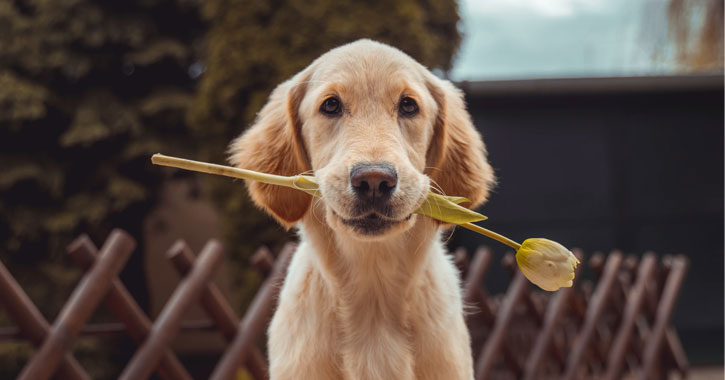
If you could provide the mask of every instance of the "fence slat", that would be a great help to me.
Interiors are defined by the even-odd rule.
[[[689,370],[689,362],[687,356],[679,338],[676,332],[672,327],[668,327],[666,333],[666,346],[668,347],[670,354],[676,365],[678,370],[683,378],[686,378]]]
[[[686,274],[689,262],[685,256],[680,255],[673,259],[671,267],[661,296],[659,305],[657,309],[656,318],[651,333],[646,342],[642,367],[638,378],[641,380],[647,380],[654,369],[658,360],[665,337],[668,324],[677,298]]]
[[[136,243],[126,232],[116,229],[110,235],[104,244],[98,261],[83,277],[81,281],[75,289],[54,323],[41,347],[26,365],[18,378],[20,380],[46,380],[50,378],[58,367],[62,359],[69,350],[76,336],[89,318],[108,290],[112,281],[122,269],[134,248]]]
[[[261,246],[255,252],[250,259],[250,262],[265,279],[269,275],[274,265],[274,257],[267,247]]]
[[[618,252],[613,252],[608,257],[604,266],[603,274],[588,306],[582,329],[576,339],[570,353],[563,378],[565,380],[571,380],[577,378],[577,372],[588,347],[595,333],[596,326],[603,312],[609,298],[614,288],[614,283],[622,261],[622,255]]]
[[[486,293],[481,288],[481,284],[489,267],[492,256],[489,249],[485,247],[480,247],[476,252],[474,258],[469,267],[466,278],[464,282],[463,297],[464,304],[471,305],[475,304],[480,311],[483,318],[488,321],[494,321],[493,313],[488,305]]]
[[[524,380],[533,380],[537,379],[541,365],[549,352],[548,350],[555,344],[553,340],[554,334],[558,323],[570,302],[570,298],[575,296],[573,287],[559,289],[551,298],[544,315],[543,321],[543,325],[536,339],[524,369]],[[572,252],[583,261],[583,254],[577,249]],[[581,273],[581,266],[578,266],[575,271],[575,278]],[[559,351],[555,346],[555,351]]]
[[[1,261],[0,263],[0,302],[4,305],[9,316],[17,325],[20,333],[36,347],[40,346],[48,334],[50,327],[47,321],[20,286],[15,280]],[[61,379],[74,380],[90,380],[90,377],[69,352],[62,359],[58,371],[58,375]]]
[[[202,306],[215,322],[217,327],[220,331],[227,341],[232,341],[237,333],[239,321],[231,306],[217,286],[213,282],[209,282],[202,292],[201,299]],[[183,240],[178,240],[169,251],[169,257],[172,262],[179,273],[183,276],[187,275],[192,268],[195,257],[188,245]],[[246,356],[245,364],[247,368],[257,380],[263,380],[268,378],[266,362],[256,347],[251,347],[255,354]]]
[[[246,357],[251,347],[264,329],[270,318],[276,302],[276,296],[286,275],[287,267],[297,246],[288,243],[282,250],[274,265],[272,272],[257,293],[239,326],[237,335],[226,351],[210,377],[211,380],[230,380],[234,378],[236,372]]]
[[[118,278],[114,278],[105,299],[105,303],[109,310],[123,323],[132,339],[138,344],[142,344],[151,330],[151,322],[123,284]],[[68,247],[68,253],[76,264],[84,270],[89,270],[96,261],[97,249],[87,235],[82,235]],[[164,351],[159,370],[159,375],[165,380],[191,380],[192,378],[173,353],[168,349]]]
[[[513,315],[515,307],[519,302],[528,286],[528,282],[520,271],[516,271],[512,282],[506,293],[504,300],[498,311],[493,329],[476,363],[475,374],[476,380],[484,380],[489,378],[496,360],[502,351],[506,354],[507,347],[505,343],[506,334]]]
[[[205,246],[189,275],[183,278],[155,321],[147,338],[143,344],[136,352],[118,379],[125,380],[145,380],[152,374],[168,344],[178,331],[181,324],[184,312],[195,302],[200,298],[202,291],[214,272],[222,257],[222,247],[217,241],[211,240]]]
[[[624,364],[624,359],[628,351],[636,320],[641,311],[646,295],[646,287],[652,278],[656,264],[656,259],[652,253],[645,255],[641,262],[635,284],[629,292],[624,311],[623,319],[610,350],[608,366],[604,379],[607,380],[614,380],[619,378]]]

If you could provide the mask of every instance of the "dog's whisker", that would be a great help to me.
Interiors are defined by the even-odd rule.
[[[318,207],[322,202],[322,198],[320,197],[315,197],[312,207],[311,211],[316,220],[321,223],[325,223],[324,222],[321,218],[321,216],[317,214],[316,209],[317,211]]]
[[[434,179],[430,178],[429,177],[430,183],[429,187],[434,188],[434,189],[439,191],[441,195],[446,196],[446,194],[442,187]]]
[[[308,170],[303,172],[302,172],[297,175],[309,175],[314,176],[314,170]]]
[[[449,230],[448,235],[443,241],[446,243],[448,243],[452,238],[456,228],[456,225],[453,225]]]

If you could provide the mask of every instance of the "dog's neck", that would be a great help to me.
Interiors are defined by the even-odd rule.
[[[394,281],[400,285],[406,285],[415,280],[416,275],[429,253],[439,242],[438,230],[439,224],[428,218],[418,215],[413,226],[407,230],[396,233],[379,240],[361,240],[332,230],[318,214],[304,219],[299,229],[303,239],[308,240],[318,249],[317,258],[325,273],[341,283],[336,285],[343,285],[350,282],[367,281],[375,282],[384,281]]]
[[[313,261],[323,280],[325,288],[322,294],[331,297],[330,304],[334,306],[325,312],[332,312],[337,325],[331,326],[336,332],[336,341],[340,342],[340,354],[347,372],[358,374],[362,380],[380,378],[380,373],[399,374],[400,378],[413,378],[413,353],[410,348],[415,335],[413,319],[418,311],[417,303],[428,302],[419,290],[436,284],[426,284],[428,269],[431,262],[435,262],[433,255],[443,252],[438,232],[439,225],[429,218],[417,215],[413,226],[408,230],[378,241],[361,241],[333,231],[319,215],[307,215],[300,227],[303,243],[312,247]]]
[[[385,239],[373,241],[358,240],[335,232],[318,216],[314,215],[305,219],[300,228],[303,239],[308,240],[316,249],[316,260],[331,293],[336,299],[343,320],[357,320],[362,323],[370,323],[381,316],[386,317],[389,323],[406,323],[406,311],[410,293],[421,280],[424,266],[432,252],[441,252],[437,222],[417,214],[415,223],[410,229],[390,236]]]

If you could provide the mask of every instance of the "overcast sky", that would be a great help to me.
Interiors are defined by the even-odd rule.
[[[464,37],[451,74],[453,80],[586,76],[662,74],[675,70],[670,60],[666,58],[668,45],[666,35],[666,0],[460,0],[462,18],[461,29]]]

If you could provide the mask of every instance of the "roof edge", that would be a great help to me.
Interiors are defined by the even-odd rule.
[[[593,94],[630,92],[635,93],[689,91],[723,91],[724,74],[698,74],[696,75],[653,76],[590,77],[554,78],[508,80],[461,81],[456,83],[468,96],[538,95],[571,94]]]

